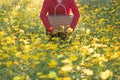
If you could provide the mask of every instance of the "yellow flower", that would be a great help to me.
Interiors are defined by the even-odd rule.
[[[95,13],[99,12],[99,11],[98,7],[96,10],[95,8]]]
[[[21,57],[25,60],[28,60],[30,58],[30,54],[28,53],[25,54]]]
[[[49,65],[50,68],[55,68],[57,66],[57,62],[55,60],[51,60],[48,65]]]
[[[50,71],[48,75],[50,79],[51,78],[56,78],[57,77],[56,72],[52,71]]]
[[[120,80],[120,75],[118,75],[118,80]]]
[[[119,50],[120,47],[118,46],[114,46],[114,50],[116,51]]]
[[[2,46],[3,51],[4,50],[8,50],[8,47],[6,46]],[[3,42],[2,42],[2,44],[8,44]]]
[[[88,34],[91,32],[90,29],[87,29],[86,32]]]
[[[78,59],[77,55],[74,55],[70,56],[70,61],[76,61]]]
[[[3,18],[4,22],[6,23],[10,20],[8,18]]]
[[[61,66],[61,70],[67,72],[71,71],[72,69],[72,65],[66,65],[62,67]]]
[[[20,30],[19,29],[19,25],[15,25],[17,26],[12,26],[12,28],[16,31]]]
[[[8,26],[7,29],[8,32],[12,32],[11,28]]]
[[[68,76],[68,73],[64,71],[63,72],[60,68],[59,73],[59,74],[64,76]]]
[[[63,80],[63,79],[58,77],[54,80]]]
[[[20,29],[19,32],[20,34],[24,34],[24,30]]]
[[[85,20],[85,21],[89,22],[91,20],[90,17],[86,17]]]
[[[25,52],[29,52],[30,48],[30,46],[28,45],[24,45],[26,46],[22,46],[22,47]]]
[[[40,75],[42,76],[38,76],[43,79],[49,78],[49,76],[47,75]]]
[[[93,16],[94,20],[96,17],[94,14]]]
[[[15,80],[19,80],[22,79],[18,76],[16,76],[12,79]]]
[[[67,31],[68,33],[72,33],[73,31],[73,29],[72,28],[68,28]]]
[[[39,60],[39,55],[32,55],[32,59],[35,60]]]
[[[22,26],[25,28],[29,28],[29,26],[25,24]]]
[[[37,61],[33,64],[37,64],[36,65],[40,63],[40,61]]]
[[[103,23],[105,19],[103,18],[102,18],[98,20],[98,24],[102,24]]]
[[[61,80],[73,80],[69,77],[65,77]]]
[[[83,27],[80,28],[81,31],[85,31],[85,28]]]
[[[88,5],[84,5],[83,8],[85,11],[88,7]]]
[[[72,62],[68,59],[63,60],[60,62],[65,63],[71,64],[70,63]]]
[[[117,50],[114,54],[112,53],[108,54],[109,58],[110,59],[119,58],[120,56],[120,52],[117,52]]]
[[[106,56],[102,56],[100,57],[99,58],[99,64],[103,64],[101,63],[106,62],[109,60],[104,57]]]
[[[0,62],[0,67],[2,64],[2,62]]]
[[[74,45],[79,45],[81,43],[78,41],[73,42]]]
[[[13,71],[12,72],[11,70],[7,72],[11,75],[13,74]]]
[[[97,57],[97,58],[101,56],[100,54],[93,54],[92,58],[93,57]]]
[[[36,65],[32,64],[31,66],[32,68],[36,68]]]
[[[55,44],[51,46],[50,49],[53,49],[54,51],[58,49],[58,45]]]
[[[25,78],[25,76],[23,75],[19,76],[16,76],[12,79],[15,80],[24,80]],[[29,80],[31,79],[27,79],[25,80]],[[29,76],[26,77],[29,78]]]
[[[84,80],[89,80],[87,79],[83,78],[85,79],[81,79]]]
[[[54,30],[57,32],[55,33],[60,32],[64,32],[65,28],[65,27],[66,26],[62,25],[60,26],[60,30],[56,31],[58,30]]]
[[[17,46],[12,46],[10,49],[11,52],[17,52]]]
[[[36,25],[35,22],[30,22],[31,27],[32,26],[35,26]]]
[[[82,65],[80,66],[84,66],[88,67],[93,65],[94,64],[86,63],[83,62],[78,64]]]
[[[13,64],[12,63],[11,61],[7,61],[6,64],[7,67],[9,67]]]
[[[19,11],[17,15],[20,17],[22,16],[20,15],[22,15]]]
[[[88,76],[89,76],[93,75],[93,71],[89,69],[83,69],[83,73],[87,75]]]
[[[107,70],[103,72],[100,72],[100,75],[101,79],[105,80],[112,76],[113,75],[112,71],[108,70]]]
[[[81,79],[84,80],[89,80],[87,79]]]
[[[21,57],[22,53],[23,52],[16,52],[15,56],[17,57]]]
[[[16,61],[12,62],[16,65],[20,64]]]
[[[5,32],[4,31],[0,31],[0,37],[4,36],[5,34]]]
[[[93,48],[89,48],[88,51],[90,53],[91,53],[95,50]]]
[[[3,53],[2,58],[9,58],[9,55],[8,54],[4,54]]]

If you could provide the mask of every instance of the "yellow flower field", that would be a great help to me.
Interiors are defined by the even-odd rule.
[[[52,41],[49,41],[49,37],[46,34],[45,29],[39,16],[43,0],[0,0],[0,80],[120,80],[120,5],[120,0],[76,0],[80,11],[81,17],[73,34],[69,28],[70,33],[68,38],[63,41],[58,38],[53,38]]]

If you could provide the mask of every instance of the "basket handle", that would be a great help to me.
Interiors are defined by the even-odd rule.
[[[64,5],[60,3],[56,5],[54,9],[54,16],[56,16],[56,10],[58,6],[62,6],[65,10],[65,14],[67,15],[67,11]]]

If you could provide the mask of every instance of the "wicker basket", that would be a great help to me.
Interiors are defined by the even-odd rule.
[[[67,29],[67,25],[69,25],[70,26],[73,20],[74,16],[72,15],[67,15],[67,13],[65,6],[62,4],[57,4],[55,8],[54,9],[54,15],[48,15],[47,17],[49,22],[54,29],[54,30],[58,30],[57,31],[63,30],[63,28],[60,27],[63,26],[64,26],[64,30],[65,32]],[[62,6],[65,10],[65,13],[66,15],[56,15],[56,10],[58,6]]]

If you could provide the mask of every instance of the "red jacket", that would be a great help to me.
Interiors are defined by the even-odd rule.
[[[51,26],[46,16],[49,15],[54,14],[54,8],[58,3],[58,1],[56,0],[44,0],[41,12],[40,13],[40,18],[42,19],[43,23],[48,31],[49,31],[49,30]],[[78,7],[76,5],[75,0],[62,0],[61,4],[63,4],[66,8],[68,16],[70,13],[70,11],[71,9],[74,16],[73,22],[72,23],[70,27],[74,30],[80,16],[80,14],[78,10]],[[62,6],[58,6],[56,12],[56,14],[65,14],[65,11],[63,7]]]

